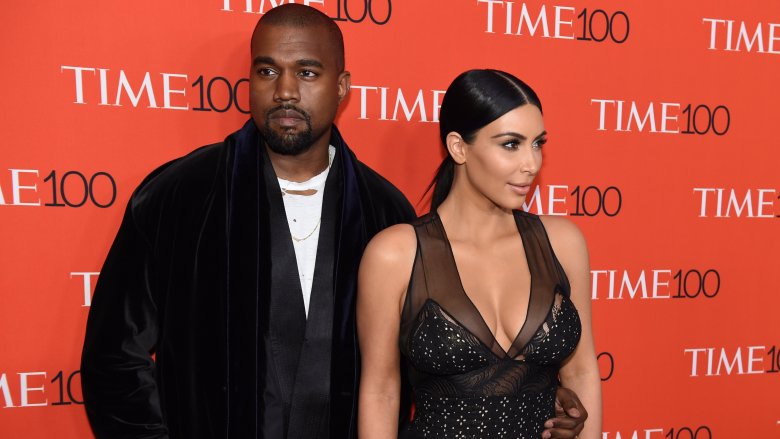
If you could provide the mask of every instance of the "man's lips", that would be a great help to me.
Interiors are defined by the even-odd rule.
[[[303,115],[297,111],[288,109],[284,110],[278,110],[270,114],[269,119],[275,123],[283,127],[290,127],[306,121]]]
[[[517,194],[519,195],[526,196],[530,189],[530,183],[507,183],[511,190]]]

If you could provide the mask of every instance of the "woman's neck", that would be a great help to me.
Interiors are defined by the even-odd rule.
[[[516,233],[516,228],[512,211],[496,205],[473,187],[455,177],[449,194],[437,209],[439,214],[446,226],[448,237],[452,240],[472,242],[477,245],[488,244],[507,235]]]

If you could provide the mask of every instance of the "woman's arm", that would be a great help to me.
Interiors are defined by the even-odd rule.
[[[363,255],[358,276],[357,327],[361,356],[361,372],[359,392],[358,423],[358,434],[360,439],[397,439],[400,399],[400,363],[399,338],[400,316],[416,253],[416,237],[413,229],[410,225],[400,224],[389,228],[376,235],[369,243]]]
[[[562,386],[573,390],[579,397],[589,414],[583,430],[578,437],[582,439],[601,439],[602,413],[601,385],[592,332],[590,277],[589,257],[585,239],[577,227],[567,219],[559,217],[542,217],[549,236],[551,244],[569,280],[571,288],[571,299],[578,311],[582,325],[582,331],[579,343],[573,354],[564,363],[560,372]]]

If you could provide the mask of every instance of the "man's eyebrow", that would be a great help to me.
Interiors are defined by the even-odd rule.
[[[313,59],[308,59],[304,58],[296,61],[296,65],[303,67],[311,67],[324,68],[323,63],[317,60]],[[263,64],[270,65],[276,65],[275,61],[272,57],[266,56],[258,56],[253,59],[253,65]]]
[[[253,59],[253,65],[264,64],[275,65],[275,62],[273,58],[266,56],[258,56]]]
[[[298,66],[309,67],[313,67],[324,68],[324,65],[319,61],[312,59],[302,59],[297,61]]]

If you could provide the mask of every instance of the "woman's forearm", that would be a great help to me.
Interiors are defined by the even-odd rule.
[[[398,435],[398,414],[400,406],[399,391],[389,392],[374,391],[361,389],[359,399],[358,422],[358,439],[397,439]]]
[[[583,430],[578,436],[579,439],[602,439],[602,408],[601,385],[600,377],[597,367],[577,372],[561,376],[561,384],[565,387],[570,389],[576,393],[588,413],[588,417]]]

